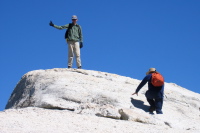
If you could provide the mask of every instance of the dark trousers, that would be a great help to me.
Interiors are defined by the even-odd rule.
[[[159,114],[163,114],[162,109],[163,102],[163,98],[157,99],[151,99],[147,98],[148,103],[150,104],[151,108],[155,108],[156,109],[156,113]]]

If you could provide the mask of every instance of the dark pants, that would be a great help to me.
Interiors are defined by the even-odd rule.
[[[145,94],[146,97],[149,104],[150,104],[150,108],[154,108],[155,109],[157,114],[163,114],[162,110],[163,102],[163,92],[159,90],[155,90],[157,89],[153,90],[148,90]]]
[[[163,102],[163,98],[157,99],[151,99],[147,98],[148,103],[150,104],[150,108],[155,108],[156,109],[156,113],[159,114],[163,114],[162,109]]]

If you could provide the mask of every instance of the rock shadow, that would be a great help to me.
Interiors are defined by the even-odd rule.
[[[151,106],[144,105],[144,102],[143,101],[131,98],[131,102],[134,106],[134,107],[144,110],[145,112],[149,112],[149,107]]]

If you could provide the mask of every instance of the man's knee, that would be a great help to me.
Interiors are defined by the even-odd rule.
[[[69,58],[73,58],[75,56],[73,54],[69,54],[68,56]]]

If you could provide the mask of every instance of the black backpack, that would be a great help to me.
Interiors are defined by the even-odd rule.
[[[69,26],[65,33],[65,39],[68,38],[69,30],[72,28],[73,24],[71,23],[69,23]],[[77,25],[79,28],[81,27],[77,24]]]

